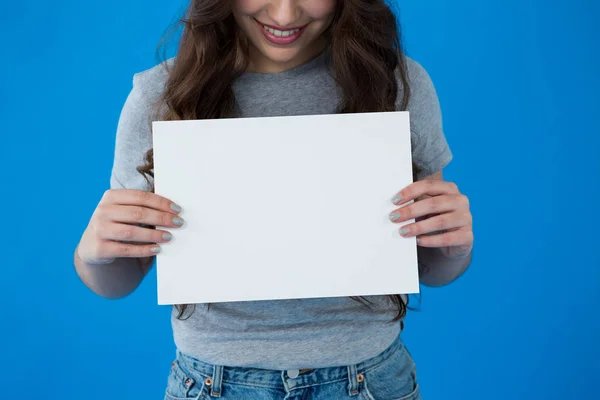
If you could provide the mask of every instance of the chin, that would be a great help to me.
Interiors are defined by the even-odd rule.
[[[269,48],[263,48],[262,51],[263,56],[275,63],[284,64],[291,62],[296,58],[297,58],[300,52],[298,49],[294,49],[290,48],[291,49],[275,48],[271,47]]]

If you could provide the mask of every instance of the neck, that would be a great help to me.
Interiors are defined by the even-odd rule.
[[[324,38],[320,38],[309,46],[305,47],[296,57],[286,62],[277,62],[265,57],[262,52],[252,45],[250,45],[249,52],[249,65],[245,72],[271,74],[284,72],[302,65],[318,56],[327,47],[327,43]]]

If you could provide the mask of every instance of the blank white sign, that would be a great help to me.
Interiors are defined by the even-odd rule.
[[[409,116],[407,112],[380,113],[154,122],[155,191],[182,206],[185,226],[172,230],[174,241],[162,246],[162,252],[157,256],[158,304],[174,304],[415,293],[419,292],[416,246],[415,238],[402,238],[398,232],[400,225],[391,223],[388,216],[394,209],[391,199],[398,191],[412,182],[412,172]]]

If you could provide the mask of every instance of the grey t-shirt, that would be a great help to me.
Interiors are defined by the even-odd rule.
[[[174,308],[171,319],[175,343],[179,350],[205,362],[227,366],[253,367],[279,370],[328,367],[357,363],[374,356],[386,349],[400,333],[400,322],[390,322],[398,310],[385,296],[369,296],[370,307],[348,298],[333,298],[221,303],[207,305],[197,304],[188,318],[180,321]],[[335,113],[340,94],[327,66],[327,52],[297,68],[276,74],[245,73],[234,84],[238,117],[257,117]],[[168,74],[161,64],[133,76],[133,87],[123,107],[117,130],[114,164],[111,177],[111,189],[123,188],[149,190],[145,180],[135,168],[143,163],[143,156],[152,145],[151,122],[156,116],[155,104],[163,90]],[[419,172],[417,177],[421,178],[440,170],[450,162],[452,155],[443,132],[440,107],[434,87],[426,71],[415,60],[409,59],[408,64],[411,98],[409,105],[413,159]],[[214,284],[209,278],[207,282],[197,282],[198,291],[206,284]],[[292,276],[303,271],[288,271],[282,265],[285,274]]]

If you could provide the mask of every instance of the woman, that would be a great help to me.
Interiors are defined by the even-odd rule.
[[[461,275],[470,263],[473,238],[468,200],[455,185],[442,179],[442,171],[452,157],[442,130],[441,115],[435,89],[424,68],[402,54],[396,18],[383,0],[192,0],[185,19],[178,55],[149,70],[134,75],[133,86],[123,108],[117,131],[115,157],[110,189],[101,200],[75,252],[75,267],[83,282],[98,295],[110,298],[124,297],[136,289],[150,269],[155,254],[173,238],[171,234],[160,229],[182,227],[181,206],[152,192],[153,170],[151,123],[153,119],[173,120],[409,110],[411,118],[415,183],[390,196],[397,209],[389,215],[392,224],[415,218],[416,222],[400,229],[404,237],[417,237],[421,283],[433,286],[447,285]],[[166,398],[281,399],[420,399],[414,363],[400,337],[408,298],[401,294],[394,296],[372,296],[365,298],[335,298],[182,305],[173,308],[172,323],[177,352],[168,381]]]

